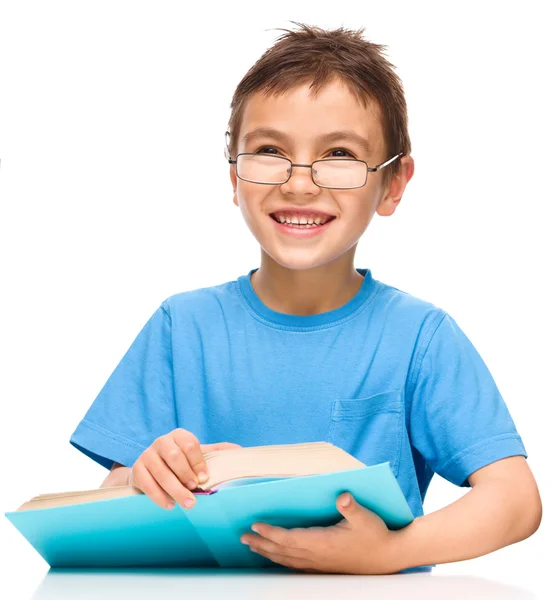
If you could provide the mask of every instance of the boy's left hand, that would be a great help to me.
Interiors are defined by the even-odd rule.
[[[244,543],[248,543],[251,549],[274,562],[295,570],[310,572],[361,574],[390,574],[402,569],[394,565],[393,550],[397,532],[389,529],[379,516],[358,504],[349,493],[341,495],[337,500],[337,509],[345,518],[337,524],[327,527],[316,527],[287,529],[262,523],[253,523],[258,535],[252,533],[245,534],[239,539]],[[343,506],[347,497],[351,498],[349,505]]]

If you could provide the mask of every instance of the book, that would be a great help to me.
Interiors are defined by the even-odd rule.
[[[5,515],[49,565],[56,568],[87,567],[263,567],[276,566],[271,560],[251,552],[239,539],[256,521],[287,528],[334,525],[344,518],[335,506],[338,496],[347,490],[362,505],[379,515],[390,529],[399,529],[413,521],[414,517],[388,462],[367,466],[342,449],[327,442],[305,443],[238,448],[204,453],[210,479],[195,490],[196,503],[192,509],[184,509],[178,503],[172,511],[161,508],[140,490],[129,485],[81,491],[43,494],[32,498]]]

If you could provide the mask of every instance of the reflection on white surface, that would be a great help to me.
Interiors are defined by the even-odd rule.
[[[157,598],[189,598],[196,595],[206,598],[223,598],[231,600],[299,598],[336,599],[341,597],[377,600],[383,599],[408,598],[412,600],[464,600],[468,599],[505,600],[528,600],[537,598],[534,594],[522,588],[482,578],[469,576],[441,576],[430,573],[420,573],[380,576],[364,576],[325,574],[310,574],[294,572],[281,566],[268,570],[244,569],[87,569],[50,569],[32,597],[32,600],[86,600],[90,599],[117,600],[128,598],[139,600]]]

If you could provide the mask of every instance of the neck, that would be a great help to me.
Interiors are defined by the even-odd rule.
[[[286,268],[277,263],[262,250],[261,267],[251,277],[251,283],[254,290],[262,302],[271,309],[282,313],[303,316],[318,314],[331,311],[339,308],[352,299],[362,286],[364,279],[355,269],[353,265],[354,249],[331,263],[305,270]]]

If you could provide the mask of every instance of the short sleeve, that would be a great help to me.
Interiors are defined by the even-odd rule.
[[[177,424],[174,397],[172,367],[171,322],[170,315],[163,302],[143,327],[105,384],[70,438],[70,444],[109,470],[114,461],[126,466],[132,466],[141,453],[158,437],[176,428]]]
[[[409,425],[411,442],[433,471],[452,483],[464,487],[471,487],[467,479],[474,471],[503,458],[520,454],[527,458],[527,453],[506,405],[490,372],[476,349],[451,316],[445,312],[422,354],[412,390]]]

